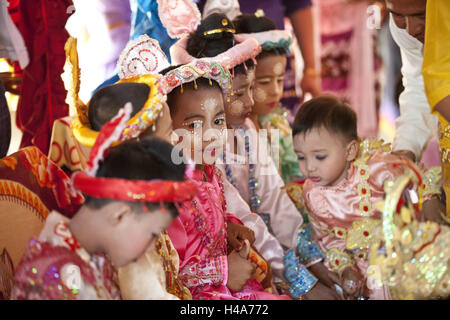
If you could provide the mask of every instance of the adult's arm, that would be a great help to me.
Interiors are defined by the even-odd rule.
[[[394,151],[407,150],[413,152],[417,160],[419,160],[423,150],[430,138],[437,133],[437,117],[431,114],[430,109],[425,92],[423,77],[421,72],[423,60],[422,47],[421,43],[412,37],[404,30],[397,27],[391,16],[390,21],[390,28],[392,36],[395,41],[400,47],[402,59],[402,67],[401,71],[403,78],[403,82],[404,90],[399,97],[400,115],[396,121],[396,133],[394,139]]]
[[[302,54],[304,62],[304,74],[302,80],[301,86],[303,93],[308,92],[313,96],[317,96],[321,92],[320,75],[320,69],[316,57],[317,52],[315,44],[316,26],[314,19],[313,11],[311,1],[285,1],[286,13],[290,20]],[[300,2],[300,4],[295,5],[296,2]],[[287,4],[292,2],[292,4]]]

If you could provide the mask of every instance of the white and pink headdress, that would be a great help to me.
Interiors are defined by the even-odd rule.
[[[238,44],[224,52],[214,57],[202,57],[201,60],[211,62],[213,61],[222,65],[230,70],[250,59],[252,59],[256,65],[255,57],[262,51],[262,49],[257,40],[252,38],[244,38],[236,34],[234,37]],[[190,55],[186,50],[187,46],[188,37],[184,37],[175,43],[170,49],[172,61],[176,64],[186,64],[199,59]]]
[[[147,35],[142,35],[134,40],[130,41],[122,52],[117,64],[119,78],[124,79],[151,73],[155,74],[170,66],[170,64],[165,54],[161,49],[157,40],[151,38]]]

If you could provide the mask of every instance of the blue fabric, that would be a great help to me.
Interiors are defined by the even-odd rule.
[[[290,284],[289,291],[294,298],[299,298],[310,290],[317,283],[318,279],[313,276],[303,265],[299,264],[298,258],[296,256],[294,250],[290,249],[286,254],[284,258],[284,262],[285,268],[284,275],[286,279]]]
[[[316,243],[312,241],[311,236],[311,227],[308,223],[300,232],[298,236],[298,241],[297,252],[299,256],[300,263],[305,263],[313,259],[318,258],[322,259],[326,257],[321,251]]]
[[[131,22],[130,39],[133,40],[146,33],[149,37],[157,40],[162,50],[163,50],[170,62],[170,47],[178,40],[170,38],[158,15],[158,5],[156,0],[130,0],[131,16]],[[94,90],[93,94],[100,89],[108,85],[113,84],[119,80],[118,74],[115,74],[114,76],[104,82]]]
[[[92,94],[93,95],[100,89],[106,86],[111,85],[115,83],[120,80],[118,74],[116,74],[110,78],[106,80],[93,91]]]
[[[131,24],[130,39],[135,39],[141,35],[145,34],[154,39],[158,40],[161,48],[170,60],[170,47],[178,40],[170,38],[158,15],[158,5],[156,0],[130,0],[130,5],[132,13],[131,20]]]

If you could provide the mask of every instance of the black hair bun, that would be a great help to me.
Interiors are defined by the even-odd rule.
[[[224,37],[227,38],[232,38],[233,33],[235,33],[235,29],[232,21],[228,19],[226,15],[218,13],[213,13],[203,19],[197,30],[197,34],[201,37],[209,40],[214,39],[219,39]]]
[[[202,20],[196,31],[190,35],[187,44],[187,50],[189,54],[197,58],[206,57],[213,57],[225,51],[234,45],[234,26],[230,20],[224,14],[214,13]]]

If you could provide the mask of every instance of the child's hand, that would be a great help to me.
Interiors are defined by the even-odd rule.
[[[233,249],[238,251],[242,248],[244,240],[248,240],[250,245],[254,243],[255,237],[253,230],[250,229],[243,225],[238,224],[229,222],[227,224],[227,237],[228,245]]]
[[[338,294],[335,290],[330,288],[326,285],[322,283],[319,281],[310,291],[306,293],[303,297],[305,300],[342,300]]]
[[[227,287],[231,290],[236,292],[241,291],[251,277],[254,272],[254,268],[250,261],[249,262],[248,257],[250,250],[250,245],[247,239],[246,241],[245,239],[243,248],[239,251],[233,250],[228,256],[228,278]]]
[[[361,276],[360,273],[355,270],[351,267],[347,267],[342,274],[341,286],[345,294],[351,298],[355,299],[358,297],[363,295],[365,285],[364,284],[364,280]]]
[[[319,262],[309,267],[309,269],[314,275],[317,278],[324,284],[334,290],[335,288],[335,284],[340,284],[339,278],[337,274],[329,270],[328,269],[323,263],[324,262]]]

